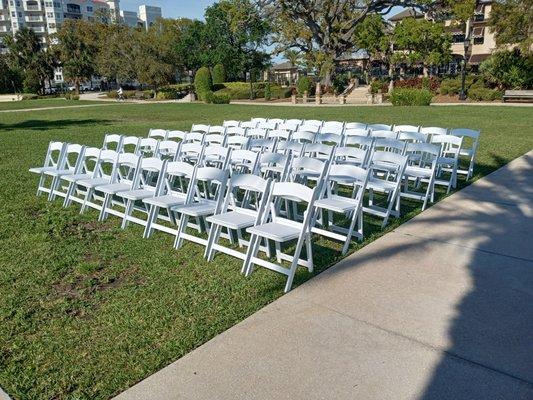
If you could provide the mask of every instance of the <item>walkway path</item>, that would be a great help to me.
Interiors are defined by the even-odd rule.
[[[533,151],[505,167],[446,199],[363,249],[117,397],[121,400],[140,399],[397,399],[513,399],[533,399],[533,248],[531,240],[533,229]]]

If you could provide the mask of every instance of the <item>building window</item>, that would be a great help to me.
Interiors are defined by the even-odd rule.
[[[93,7],[91,6],[87,6],[87,12],[93,12]]]
[[[484,44],[484,37],[475,37],[473,42],[474,42],[475,45],[480,45]]]

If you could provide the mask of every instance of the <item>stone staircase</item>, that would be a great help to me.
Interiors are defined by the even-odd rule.
[[[353,88],[347,93],[346,94],[346,103],[349,104],[367,104],[367,95],[369,92],[369,86],[359,86]]]

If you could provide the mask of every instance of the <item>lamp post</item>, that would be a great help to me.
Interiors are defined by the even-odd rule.
[[[461,81],[461,91],[458,99],[463,101],[466,100],[466,90],[465,86],[466,80],[466,73],[467,59],[470,46],[470,41],[468,37],[464,42],[464,55],[463,59],[461,63],[461,76],[462,74]]]

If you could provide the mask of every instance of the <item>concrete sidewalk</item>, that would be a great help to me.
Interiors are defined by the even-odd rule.
[[[117,399],[399,399],[533,399],[533,222],[533,151],[443,201],[358,252],[122,394]]]

